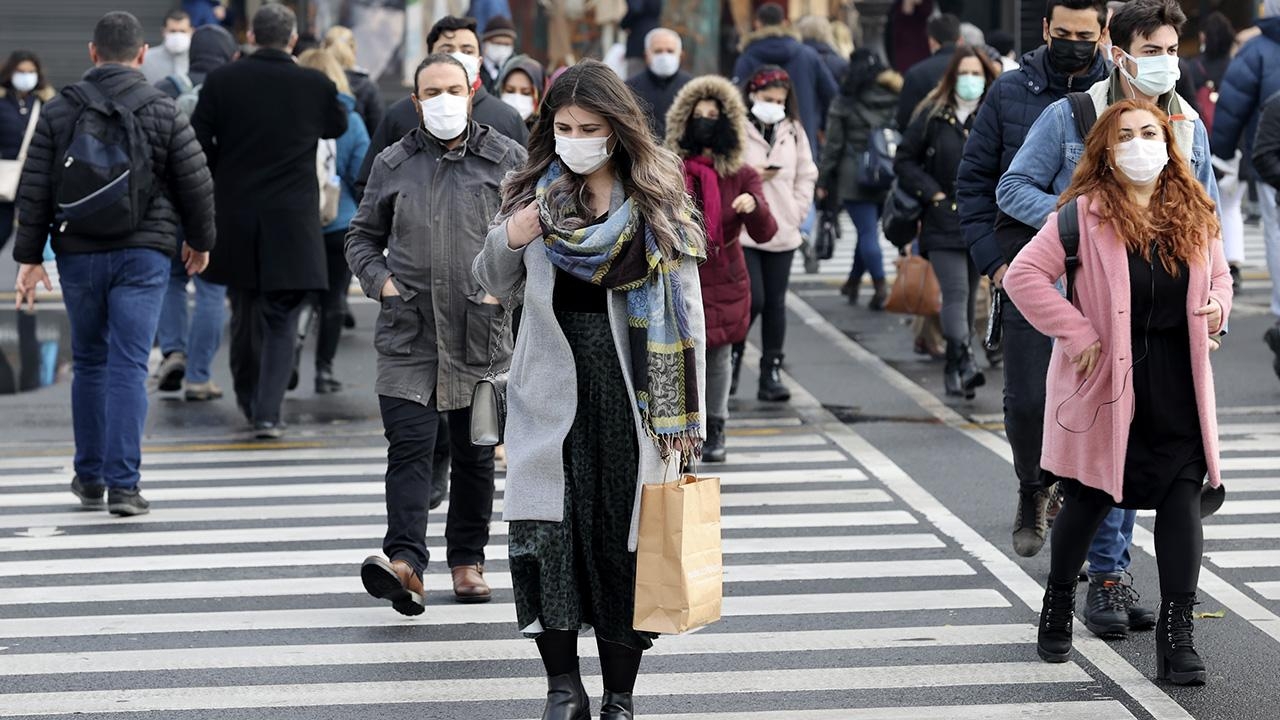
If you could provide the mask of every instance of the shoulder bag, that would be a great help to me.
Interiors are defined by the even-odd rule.
[[[6,202],[11,203],[16,201],[22,170],[40,115],[42,104],[37,98],[34,102],[24,136],[16,160],[0,160],[0,202]],[[0,234],[6,231],[0,229]]]
[[[925,316],[937,315],[941,308],[941,293],[938,281],[931,265],[928,260],[908,250],[908,254],[896,260],[897,273],[884,309],[889,312]]]
[[[498,340],[491,344],[491,360],[485,376],[477,382],[473,389],[471,408],[470,437],[473,446],[492,447],[503,444],[507,406],[507,386],[509,369],[495,372],[498,348],[510,325],[512,312],[503,307],[503,320]]]

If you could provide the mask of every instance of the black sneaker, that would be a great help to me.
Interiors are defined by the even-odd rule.
[[[1130,608],[1136,605],[1138,598],[1137,592],[1129,585],[1125,583],[1122,573],[1108,573],[1090,576],[1084,614],[1086,627],[1097,636],[1106,639],[1121,639],[1127,637],[1131,625]]]
[[[1274,354],[1273,370],[1279,379],[1280,377],[1280,324],[1271,326],[1264,334],[1264,341]]]
[[[77,496],[80,500],[83,509],[101,509],[104,505],[105,485],[99,485],[87,484],[82,481],[79,475],[74,476],[70,486],[71,492]]]
[[[186,368],[187,357],[184,352],[175,351],[165,355],[157,370],[158,390],[165,392],[173,392],[181,390]]]
[[[107,508],[110,513],[120,516],[135,516],[149,513],[149,502],[142,496],[137,488],[131,489],[121,489],[111,488],[107,494]]]

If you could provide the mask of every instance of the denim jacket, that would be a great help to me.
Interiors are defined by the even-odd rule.
[[[1049,106],[1031,127],[1024,143],[996,187],[997,204],[1004,213],[1029,226],[1039,228],[1057,208],[1059,196],[1069,186],[1076,167],[1084,152],[1084,141],[1078,132],[1068,99],[1064,98]],[[1174,92],[1157,101],[1173,118],[1175,141],[1190,161],[1193,173],[1216,204],[1220,198],[1210,159],[1209,141],[1205,127],[1193,107]],[[1115,99],[1124,97],[1115,73],[1110,78],[1096,83],[1088,91],[1100,116]]]

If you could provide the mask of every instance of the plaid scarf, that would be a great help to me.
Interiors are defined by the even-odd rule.
[[[680,276],[675,272],[686,257],[697,260],[701,253],[688,243],[673,260],[664,259],[653,233],[628,199],[605,222],[573,231],[555,228],[545,199],[547,187],[564,171],[558,161],[552,163],[537,185],[536,192],[547,255],[554,266],[586,282],[626,294],[632,381],[637,403],[649,435],[666,457],[686,443],[698,446],[700,415],[693,336],[688,320]]]

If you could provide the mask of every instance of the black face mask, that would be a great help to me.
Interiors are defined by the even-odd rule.
[[[701,148],[708,148],[714,146],[718,120],[709,118],[695,118],[690,122],[689,138],[696,147]]]
[[[1055,69],[1060,72],[1070,74],[1082,71],[1091,66],[1097,51],[1097,41],[1084,41],[1053,38],[1049,45],[1050,62]]]

